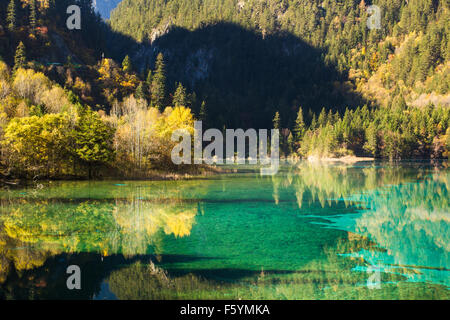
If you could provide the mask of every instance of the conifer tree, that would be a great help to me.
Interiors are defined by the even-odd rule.
[[[403,96],[403,94],[398,94],[393,100],[392,104],[392,108],[395,110],[406,110],[407,106],[406,102]]]
[[[148,71],[146,79],[146,84],[149,88],[151,86],[152,80],[152,72],[153,71],[149,70]]]
[[[10,0],[10,2],[7,8],[7,18],[6,16],[7,27],[10,31],[14,31],[16,28],[16,0]]]
[[[273,121],[273,128],[276,129],[280,129],[280,116],[278,110],[275,114]]]
[[[20,42],[16,50],[14,61],[14,71],[20,68],[23,68],[26,64],[26,54],[25,47],[23,43],[24,42]]]
[[[322,108],[322,109],[319,115],[318,119],[317,123],[318,122],[319,127],[325,126],[327,121],[327,114],[325,108]]]
[[[306,130],[306,127],[304,122],[303,113],[302,107],[300,107],[298,112],[297,117],[295,124],[294,131],[295,136],[294,137],[294,141],[297,143],[299,143],[303,137]]]
[[[146,96],[148,101],[151,101],[151,94],[152,76],[152,70],[150,69],[148,69],[146,78],[144,84],[144,88],[145,96]]]
[[[332,110],[330,109],[328,113],[326,123],[327,121],[327,125],[330,124],[328,125],[333,125],[334,123],[334,116]]]
[[[373,156],[376,156],[377,146],[378,143],[377,138],[377,129],[374,123],[372,122],[366,130],[366,142],[363,147],[366,152]]]
[[[288,139],[287,144],[288,142],[288,152],[291,154],[295,152],[296,152],[297,148],[295,142],[294,143],[294,138],[292,133],[293,132],[289,133]]]
[[[174,94],[173,99],[173,105],[176,106],[187,106],[187,99],[186,90],[180,82]]]
[[[122,65],[123,71],[128,73],[132,71],[132,66],[130,58],[127,54],[122,63]]]
[[[317,127],[317,123],[316,114],[314,113],[313,112],[310,126],[310,130],[315,130]]]
[[[36,4],[35,0],[31,0],[30,5],[30,14],[29,19],[30,27],[32,31],[30,32],[34,33],[36,27],[37,21],[37,17]]]
[[[152,103],[158,107],[162,111],[164,107],[165,95],[165,83],[166,79],[165,74],[165,67],[163,54],[159,53],[157,57],[156,64],[156,68],[155,72],[153,76],[151,88]]]
[[[143,81],[142,83],[141,81],[136,89],[135,93],[135,97],[138,99],[146,99],[145,88]]]

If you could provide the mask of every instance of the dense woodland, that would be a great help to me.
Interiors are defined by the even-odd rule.
[[[184,128],[192,131],[194,119],[203,120],[206,127],[228,128],[249,127],[279,128],[282,134],[281,145],[284,156],[316,157],[334,157],[346,155],[369,156],[389,159],[426,158],[447,158],[450,150],[449,71],[449,2],[433,0],[373,1],[382,8],[382,30],[369,30],[366,26],[368,3],[356,1],[297,1],[169,0],[123,0],[112,14],[111,21],[105,22],[95,13],[90,0],[8,0],[0,2],[0,127],[2,175],[10,177],[45,178],[109,175],[136,177],[149,177],[160,171],[175,171],[193,169],[176,167],[170,162],[171,134],[175,129]],[[69,30],[65,27],[67,7],[75,2],[82,8],[82,30]]]
[[[186,84],[195,88],[197,95],[210,99],[215,90],[204,86],[211,80],[229,82],[228,86],[220,87],[220,82],[214,86],[239,95],[232,85],[237,82],[247,90],[238,97],[247,103],[246,93],[258,91],[260,98],[251,100],[257,110],[264,113],[266,106],[274,114],[276,108],[285,120],[283,126],[291,126],[294,121],[291,111],[301,105],[318,113],[324,107],[335,110],[344,107],[360,106],[374,101],[385,106],[390,106],[398,95],[403,96],[409,104],[422,106],[431,102],[449,105],[445,97],[449,89],[448,69],[449,51],[449,1],[427,0],[384,0],[371,2],[344,0],[337,1],[299,0],[240,1],[236,0],[174,0],[170,1],[146,0],[131,1],[123,0],[112,14],[111,21],[112,28],[145,43],[151,40],[154,47],[167,52],[168,59],[179,67],[169,77],[184,77]],[[192,76],[184,76],[190,71],[189,60],[183,64],[176,62],[183,56],[198,55],[208,62],[208,54],[201,54],[202,50],[213,54],[209,73],[204,81],[198,81],[192,84]],[[367,6],[376,3],[381,9],[381,29],[368,30],[366,23],[368,17]],[[267,99],[263,92],[270,90],[272,81],[282,85],[270,96],[276,96],[279,100]],[[210,101],[210,109],[221,116],[230,106],[216,108],[217,101]],[[318,94],[311,97],[307,94],[311,82],[317,83]],[[222,27],[224,23],[233,24],[251,35],[241,35],[240,31]],[[321,88],[330,84],[334,85],[331,90],[327,87],[326,99],[321,98]],[[365,99],[356,99],[350,93],[356,93]],[[189,30],[177,37],[178,29]],[[305,74],[305,79],[298,79],[297,73]],[[241,70],[256,76],[256,80],[245,74]],[[267,59],[258,56],[258,52],[263,52]],[[289,62],[289,57],[294,57],[296,63]],[[220,77],[213,72],[219,72],[226,75]],[[234,72],[227,73],[226,68],[232,68]],[[287,68],[296,71],[289,75]],[[228,38],[223,34],[233,32]],[[338,93],[344,93],[342,97],[337,97]],[[260,81],[266,76],[268,81]],[[225,95],[223,99],[232,100]]]

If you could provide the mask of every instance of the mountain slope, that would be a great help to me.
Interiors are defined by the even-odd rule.
[[[441,158],[450,155],[450,110],[448,106],[449,86],[448,39],[449,33],[448,8],[439,1],[412,0],[398,12],[382,30],[368,32],[363,19],[354,12],[364,12],[365,4],[354,6],[351,1],[339,2],[348,6],[335,7],[326,0],[321,6],[320,21],[328,21],[331,10],[344,14],[330,25],[310,26],[312,31],[303,35],[294,29],[289,31],[279,23],[266,30],[251,25],[252,18],[243,16],[241,21],[216,21],[183,27],[162,22],[160,32],[150,41],[138,42],[112,30],[95,12],[91,0],[38,1],[23,0],[0,3],[0,135],[2,149],[0,169],[14,170],[19,176],[56,176],[90,174],[93,162],[133,177],[143,177],[155,168],[172,168],[170,132],[179,126],[192,128],[194,118],[205,121],[204,127],[227,128],[281,128],[281,154],[309,157],[371,156],[390,159]],[[74,1],[82,7],[82,30],[68,30],[66,26],[66,8]],[[276,11],[279,21],[289,11]],[[36,144],[40,144],[39,152],[31,152]],[[169,6],[179,0],[163,2]],[[156,131],[147,129],[157,124]],[[53,133],[50,141],[47,128]],[[364,104],[381,105],[372,108]],[[113,137],[108,127],[116,131]]]
[[[282,87],[296,87],[296,94],[286,95],[280,93],[280,88],[268,93],[262,90],[256,92],[248,81],[239,82],[242,92],[236,96],[236,92],[229,93],[236,99],[223,99],[239,105],[235,107],[243,112],[257,108],[247,104],[262,101],[267,104],[259,111],[266,112],[266,125],[270,120],[267,116],[281,110],[282,119],[291,118],[285,125],[292,124],[293,118],[290,110],[302,105],[317,111],[323,107],[338,109],[344,104],[351,104],[354,96],[359,94],[366,98],[367,102],[389,106],[395,101],[405,97],[408,104],[416,104],[417,97],[423,94],[437,96],[436,102],[447,104],[448,86],[441,86],[449,81],[448,73],[442,72],[450,57],[449,50],[450,18],[448,1],[432,0],[377,0],[370,2],[347,0],[334,1],[330,0],[268,0],[123,0],[111,14],[111,27],[116,31],[127,35],[143,43],[143,48],[132,58],[140,68],[153,63],[157,51],[164,52],[169,61],[174,62],[173,56],[183,57],[169,75],[170,79],[180,78],[207,102],[217,91],[226,96],[232,87],[231,80],[229,86],[219,86],[210,72],[213,68],[203,68],[211,63],[219,62],[223,68],[214,69],[217,74],[226,74],[231,67],[235,75],[243,71],[259,75],[260,69],[256,65],[250,70],[234,52],[224,53],[225,47],[244,52],[255,49],[231,36],[227,43],[214,44],[214,39],[222,37],[218,27],[215,34],[201,31],[221,23],[232,24],[259,36],[262,42],[272,43],[276,47],[283,47],[282,42],[275,44],[273,40],[287,34],[317,51],[309,64],[300,59],[287,67],[309,75],[308,67],[319,63],[336,71],[329,76],[327,81],[335,84],[335,88],[349,98],[336,101],[327,93],[324,98],[318,89],[318,99],[305,96],[304,92],[310,92],[312,77],[307,83],[291,82],[289,77],[280,79]],[[377,4],[381,10],[381,29],[368,29],[366,24],[369,15],[367,9],[370,4]],[[198,69],[193,68],[185,57],[198,54],[194,52],[211,52],[210,58],[200,57]],[[216,115],[226,118],[224,108],[231,107],[211,100],[210,107]],[[385,69],[389,70],[388,80],[378,82],[371,79]],[[204,85],[196,85],[199,72],[206,79]],[[409,43],[407,52],[402,51],[402,44],[408,39],[416,39]],[[322,78],[321,83],[315,83],[316,87],[327,88]],[[272,95],[273,99],[265,100],[265,94]],[[180,28],[187,31],[180,37]],[[274,61],[265,63],[274,64],[278,57],[274,57]],[[182,50],[180,41],[186,44]],[[286,48],[288,53],[294,48]],[[365,103],[363,98],[357,103]],[[324,90],[331,93],[336,90]],[[226,65],[223,60],[231,62]]]
[[[180,81],[191,91],[195,92],[197,101],[205,101],[211,117],[210,124],[215,127],[271,127],[274,113],[278,110],[282,115],[295,114],[300,104],[306,108],[316,109],[331,105],[342,112],[346,105],[357,105],[362,102],[351,90],[341,85],[341,81],[346,77],[332,65],[325,65],[321,59],[322,51],[313,47],[291,34],[263,35],[230,23],[218,23],[191,31],[181,28],[177,28],[155,40],[151,46],[144,46],[135,56],[135,64],[143,66],[148,61],[153,61],[157,52],[163,52],[166,62],[167,82],[173,93],[175,81]]]

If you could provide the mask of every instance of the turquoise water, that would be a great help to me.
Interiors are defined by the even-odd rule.
[[[17,299],[344,299],[448,299],[450,286],[449,195],[450,172],[445,163],[431,165],[423,163],[337,165],[299,164],[284,166],[275,177],[262,176],[250,167],[236,167],[236,173],[179,181],[116,181],[43,183],[20,189],[6,189],[0,192],[0,298]],[[79,265],[81,272],[82,290],[67,290],[68,265]]]

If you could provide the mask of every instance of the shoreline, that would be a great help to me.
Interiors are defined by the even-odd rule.
[[[158,171],[148,172],[140,176],[138,175],[106,175],[89,179],[82,176],[64,176],[38,179],[22,178],[12,178],[2,177],[0,180],[0,187],[9,188],[21,187],[48,182],[50,181],[54,182],[63,181],[179,181],[197,178],[202,178],[225,173],[230,173],[231,171],[224,170],[217,167],[208,166],[208,167],[203,166],[200,171],[184,172],[172,172]]]
[[[201,170],[195,171],[168,172],[166,171],[155,171],[140,175],[105,175],[89,179],[82,176],[63,176],[57,177],[36,179],[24,178],[17,178],[4,176],[0,177],[0,187],[5,188],[12,188],[28,186],[47,182],[68,181],[178,181],[194,179],[200,179],[223,174],[230,174],[239,172],[237,168],[227,168],[219,166],[203,166]],[[326,157],[311,156],[303,159],[297,158],[283,158],[292,164],[302,162],[313,164],[334,164],[338,163],[350,165],[361,162],[366,162],[385,161],[387,160],[368,157],[351,156],[337,157]],[[445,167],[449,167],[446,164],[449,159],[409,159],[413,161],[425,161],[427,162],[442,161]],[[294,163],[290,161],[295,160]]]
[[[338,162],[350,164],[352,163],[363,162],[372,162],[376,160],[375,158],[371,157],[362,157],[354,156],[334,157],[325,157],[309,156],[306,160],[313,163],[316,162],[321,162],[334,163]]]

